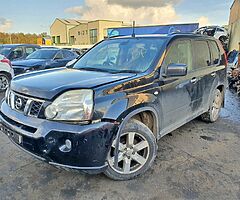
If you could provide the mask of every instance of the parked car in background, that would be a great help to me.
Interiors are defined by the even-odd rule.
[[[48,48],[44,49],[41,49],[35,52],[28,56],[25,60],[15,61],[11,62],[14,70],[16,76],[17,75],[27,72],[52,68],[62,67],[66,66],[67,63],[74,59],[78,57],[78,55],[77,54],[67,50],[63,50],[55,48]]]
[[[228,57],[228,61],[227,72],[229,77],[231,77],[232,73],[232,70],[236,69],[238,65],[238,61],[239,51],[235,50],[234,50],[230,52],[229,51]]]
[[[25,44],[8,44],[4,45],[0,45],[0,54],[4,55],[7,58],[11,61],[20,60],[24,59],[32,53],[41,48],[39,45]]]
[[[14,73],[10,60],[5,57],[4,55],[0,55],[0,92],[2,92],[6,90],[9,86],[9,84],[14,75]]]
[[[119,37],[106,39],[92,48],[73,64],[68,67],[25,74],[14,78],[6,94],[6,98],[1,106],[0,118],[3,132],[19,147],[34,156],[52,165],[93,173],[103,172],[109,177],[116,180],[129,180],[145,172],[152,166],[157,154],[157,141],[165,135],[199,116],[205,121],[214,122],[218,119],[220,111],[223,105],[226,86],[226,55],[219,41],[212,37],[202,36],[194,34],[172,34],[164,36],[159,35],[133,36]]]
[[[229,37],[228,31],[224,28],[219,26],[204,26],[206,27],[202,27],[196,30],[195,33],[198,34],[206,35],[214,37],[219,40],[220,40],[226,51],[228,45]]]
[[[63,48],[63,49],[71,51],[79,55],[80,56],[83,54],[81,50],[77,48]]]

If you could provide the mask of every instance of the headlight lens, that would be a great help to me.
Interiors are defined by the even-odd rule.
[[[66,92],[61,95],[50,104],[45,110],[45,116],[46,118],[51,120],[68,121],[86,121],[91,119],[92,112],[93,108],[93,91],[88,89],[85,89],[81,90],[74,90]]]

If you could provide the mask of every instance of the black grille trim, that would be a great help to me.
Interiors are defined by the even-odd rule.
[[[6,102],[12,109],[30,116],[33,117],[38,117],[43,105],[44,101],[42,100],[37,99],[21,95],[12,91],[8,91]]]

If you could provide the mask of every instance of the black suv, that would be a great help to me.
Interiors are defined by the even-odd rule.
[[[103,172],[109,177],[116,180],[125,180],[133,178],[145,172],[152,165],[157,153],[157,140],[200,115],[204,121],[214,122],[218,119],[220,110],[223,105],[226,82],[226,58],[222,46],[212,37],[189,34],[164,35],[131,36],[106,39],[95,46],[78,60],[73,61],[65,68],[47,70],[25,74],[14,78],[1,106],[1,129],[7,134],[11,141],[23,150],[48,163],[59,167],[75,169],[90,173],[98,173]]]

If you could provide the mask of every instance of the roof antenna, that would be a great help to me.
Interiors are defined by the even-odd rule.
[[[135,21],[133,21],[132,32],[132,37],[135,37]]]

